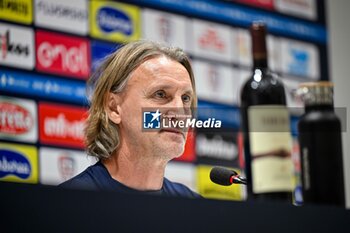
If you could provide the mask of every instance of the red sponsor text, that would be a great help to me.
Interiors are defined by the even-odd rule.
[[[201,48],[206,49],[210,49],[219,52],[224,52],[226,48],[224,43],[220,38],[216,30],[212,29],[207,29],[205,33],[199,38],[199,44]]]
[[[41,103],[39,106],[39,117],[40,139],[42,143],[48,144],[82,148],[84,147],[84,130],[86,115],[87,110],[83,108],[70,106],[58,105],[53,105],[45,103]]]
[[[37,31],[36,36],[36,42],[37,54],[36,59],[37,69],[41,71],[66,75],[84,79],[88,77],[90,70],[89,63],[90,65],[90,48],[88,40],[83,38],[68,36],[60,34],[41,31]]]
[[[17,135],[23,134],[28,132],[32,129],[34,122],[33,117],[29,111],[23,107],[10,102],[3,102],[1,103],[0,104],[0,132],[3,133]]]

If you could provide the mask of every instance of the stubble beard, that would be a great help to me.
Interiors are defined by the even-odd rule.
[[[153,144],[152,146],[153,152],[152,152],[155,157],[160,158],[166,161],[167,162],[175,158],[177,158],[181,156],[183,154],[185,146],[185,139],[181,142],[182,143],[173,141],[169,142],[163,141],[160,139],[157,140],[159,141],[151,143]]]

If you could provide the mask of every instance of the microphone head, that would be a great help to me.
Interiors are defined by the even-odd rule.
[[[234,171],[230,170],[220,167],[215,167],[211,170],[210,175],[210,177],[211,181],[217,184],[227,186],[231,185],[232,183],[230,178],[233,176],[237,175],[238,174]]]

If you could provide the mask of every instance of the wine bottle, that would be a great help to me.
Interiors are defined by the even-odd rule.
[[[325,81],[306,83],[301,84],[300,88],[305,107],[305,112],[298,123],[299,139],[302,173],[302,182],[303,200],[305,204],[311,203],[318,204],[323,204],[336,205],[345,207],[345,196],[343,170],[342,145],[341,140],[341,124],[339,119],[334,112],[333,97],[333,83]]]
[[[275,200],[292,203],[293,177],[293,164],[291,158],[291,148],[292,142],[291,138],[289,114],[286,105],[286,100],[284,87],[282,83],[275,73],[271,72],[268,67],[268,57],[266,45],[266,36],[267,30],[265,25],[260,22],[254,22],[250,28],[252,43],[252,47],[253,67],[251,77],[243,86],[241,93],[241,107],[242,129],[244,138],[245,170],[247,178],[247,189],[248,199],[263,200]]]

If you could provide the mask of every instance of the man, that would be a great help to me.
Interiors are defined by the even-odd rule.
[[[143,108],[167,109],[174,115],[182,113],[187,109],[195,107],[197,102],[193,72],[188,58],[181,49],[162,46],[153,42],[145,41],[137,41],[125,45],[109,56],[96,73],[89,81],[94,87],[85,133],[87,153],[92,156],[96,157],[99,161],[77,176],[60,185],[64,187],[73,187],[98,190],[114,190],[127,193],[140,192],[172,196],[199,197],[199,195],[193,192],[184,185],[172,182],[164,178],[165,167],[170,160],[179,156],[183,153],[187,132],[178,128],[170,128],[146,132],[142,127]]]

